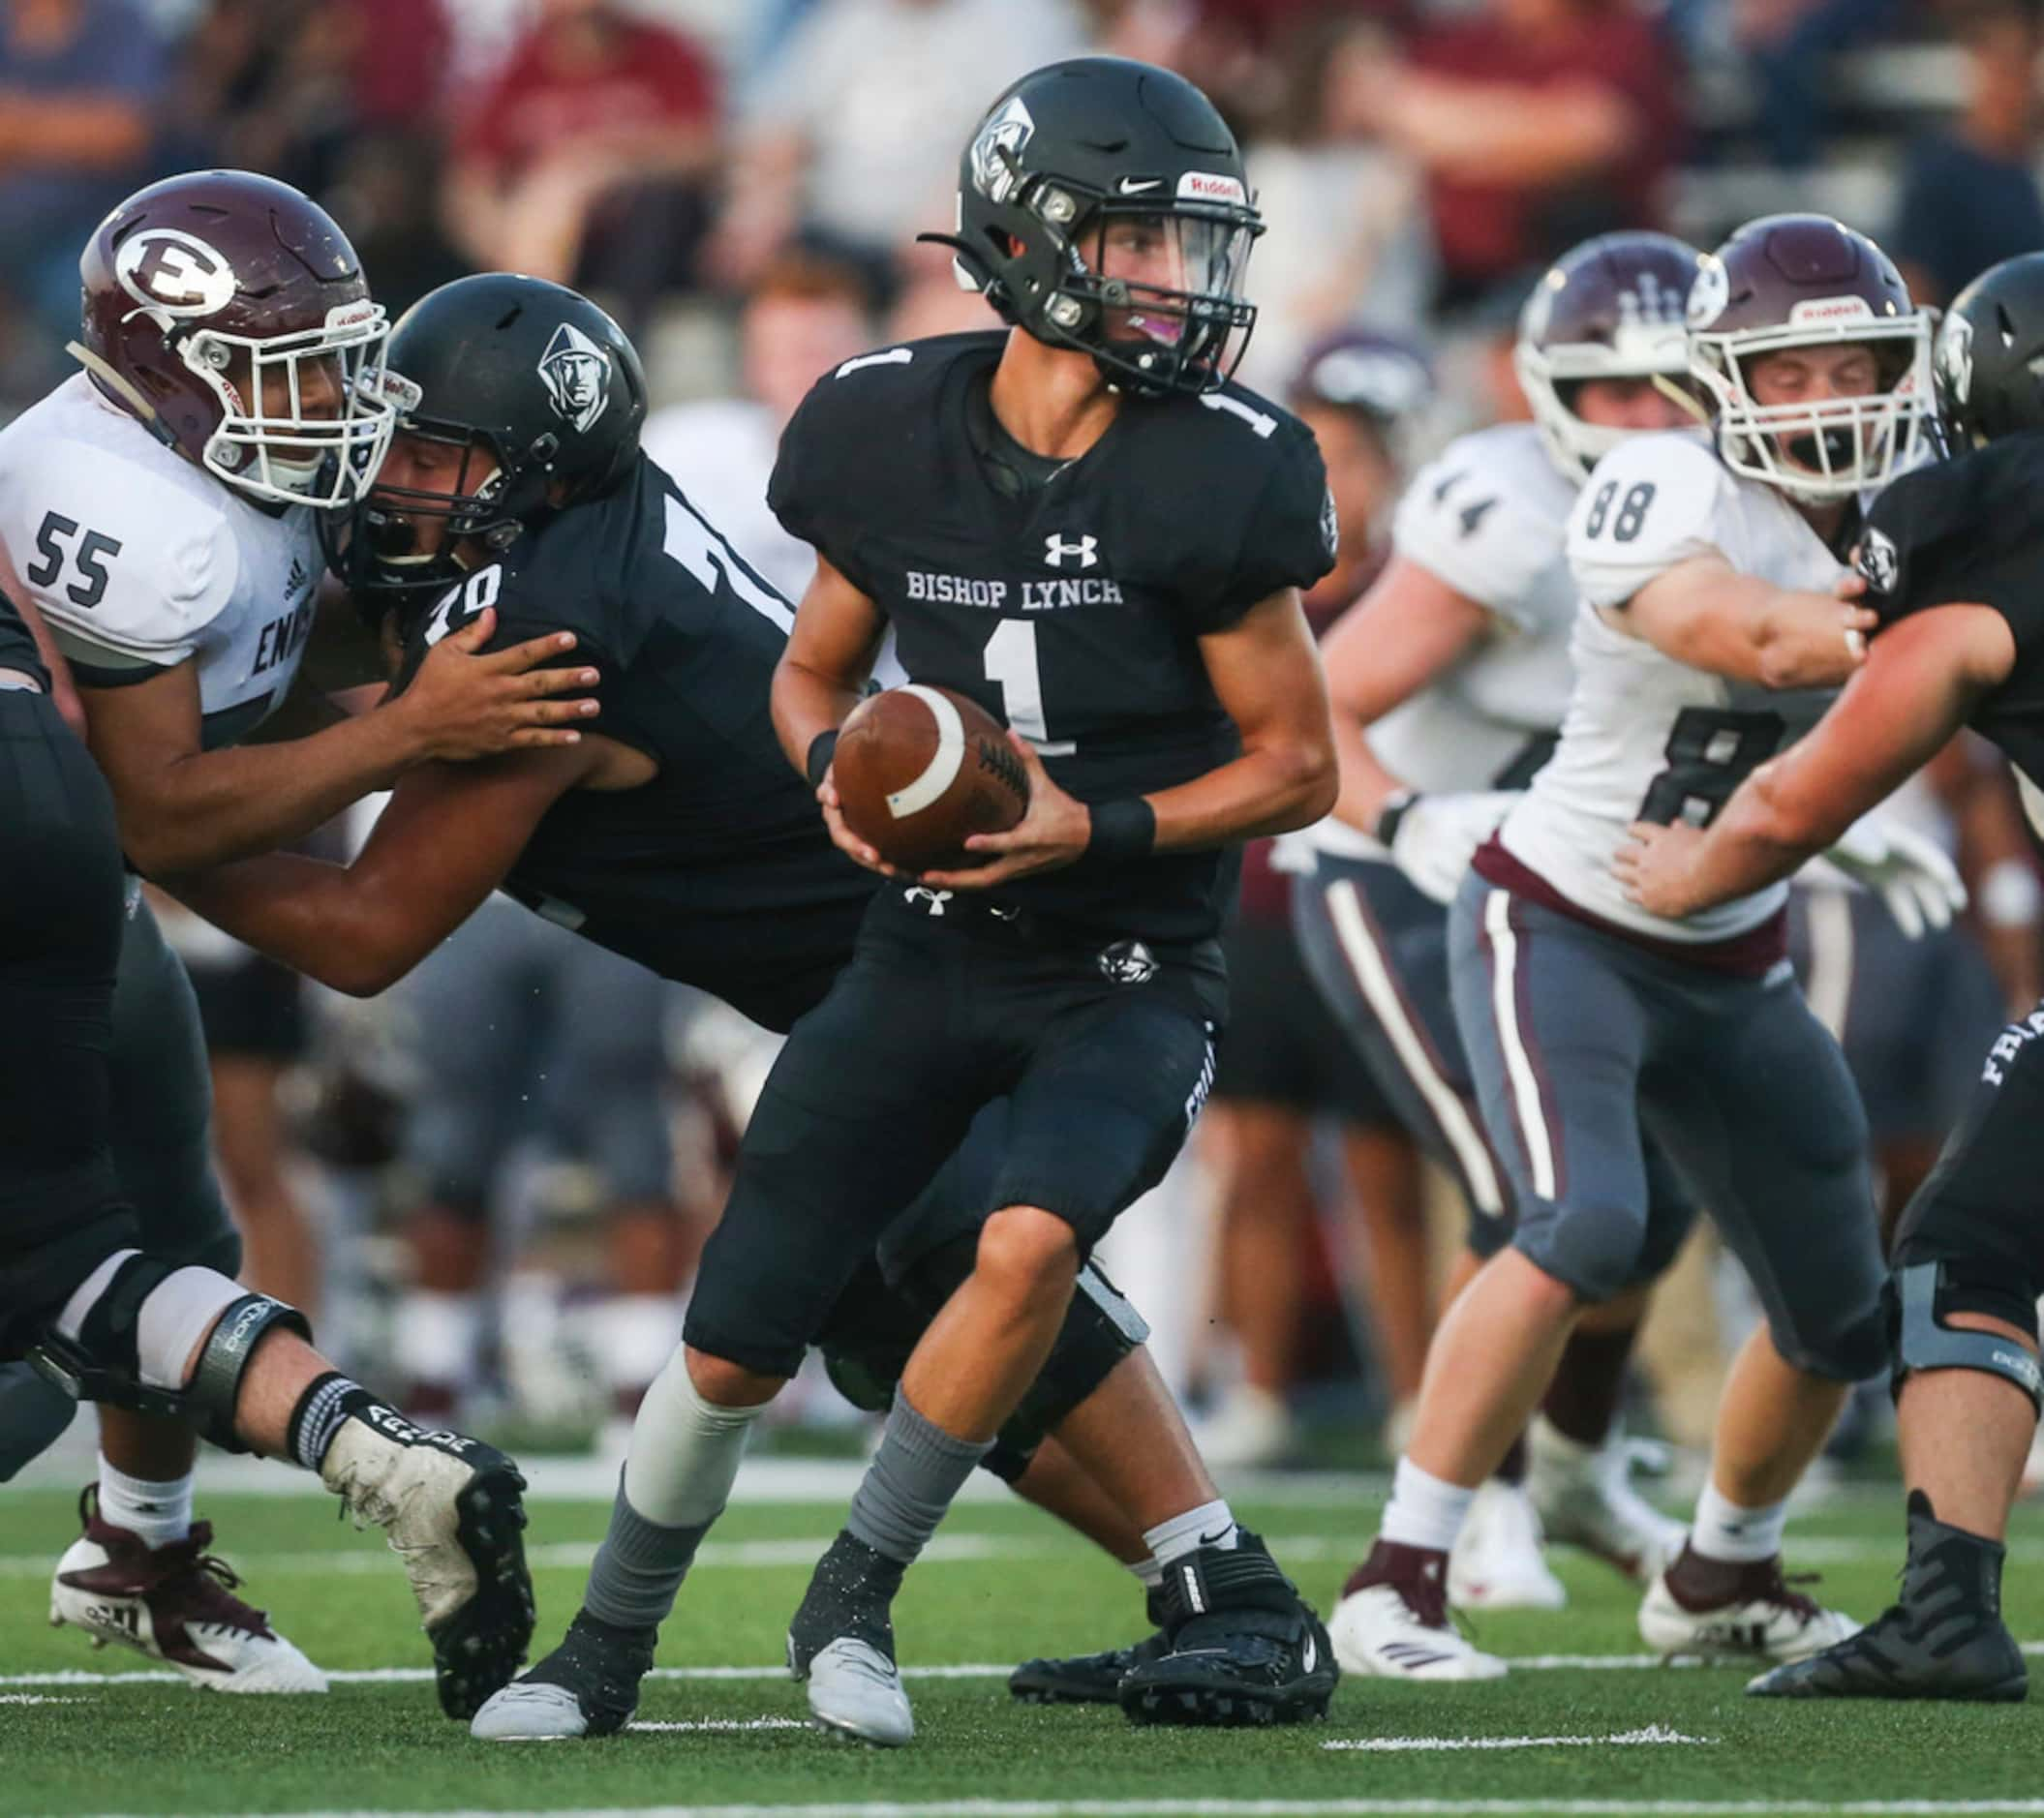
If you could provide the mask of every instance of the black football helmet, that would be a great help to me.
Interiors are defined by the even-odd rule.
[[[1048,345],[1086,351],[1115,387],[1137,394],[1201,393],[1221,384],[1238,361],[1256,314],[1241,292],[1250,245],[1263,229],[1234,134],[1201,90],[1173,72],[1132,60],[1088,56],[1048,66],[1019,79],[995,101],[961,159],[957,234],[921,236],[953,247],[961,283],[984,293],[1002,318]]]
[[[461,578],[452,551],[457,539],[473,536],[501,551],[541,514],[610,492],[635,463],[649,402],[644,371],[630,341],[603,310],[571,289],[531,277],[490,272],[450,282],[416,302],[392,328],[381,383],[398,412],[397,434],[444,441],[466,450],[453,490],[442,494],[379,482],[328,544],[329,561],[372,613]],[[447,529],[435,554],[419,555],[413,526],[421,518],[444,519]],[[478,447],[495,457],[495,470],[472,486],[468,477]]]
[[[1937,331],[1934,355],[1934,372],[1940,417],[1949,439],[1959,448],[1977,446],[2012,433],[2044,429],[2044,253],[2030,253],[2004,260],[1974,279],[1952,303]]]

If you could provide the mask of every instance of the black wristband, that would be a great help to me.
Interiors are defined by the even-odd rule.
[[[838,729],[832,728],[817,734],[808,746],[806,758],[806,774],[812,790],[819,788],[831,765],[839,734]]]
[[[1147,858],[1153,850],[1155,834],[1155,813],[1146,798],[1133,797],[1090,804],[1090,831],[1085,856],[1111,863],[1122,863]]]
[[[1419,791],[1401,790],[1388,799],[1378,813],[1373,835],[1380,843],[1388,848],[1393,844],[1399,823],[1410,809],[1421,799]]]

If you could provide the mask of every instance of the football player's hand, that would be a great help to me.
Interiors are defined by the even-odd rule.
[[[559,697],[595,686],[599,673],[591,668],[546,667],[576,645],[572,633],[553,633],[486,654],[480,651],[495,630],[496,612],[488,610],[440,641],[426,655],[409,686],[382,712],[402,715],[415,760],[470,761],[522,748],[575,743],[582,735],[574,728],[598,712],[595,699]]]
[[[975,864],[971,869],[923,872],[922,883],[936,889],[990,890],[1020,877],[1070,865],[1084,854],[1091,835],[1090,810],[1053,781],[1034,746],[1011,730],[1008,737],[1028,776],[1028,807],[1018,825],[1004,833],[969,835],[964,844]]]
[[[1943,850],[1933,841],[1889,818],[1869,816],[1854,824],[1824,855],[1862,886],[1879,894],[1889,914],[1907,939],[1919,939],[1929,930],[1945,928],[1968,899],[1963,880]]]
[[[1651,914],[1680,920],[1706,906],[1693,880],[1693,858],[1704,835],[1701,830],[1685,822],[1667,825],[1636,821],[1628,830],[1628,842],[1620,845],[1612,864],[1627,898]]]
[[[1769,685],[1785,688],[1842,686],[1867,658],[1867,637],[1879,627],[1879,616],[1844,594],[1844,580],[1834,584],[1835,595],[1796,592],[1785,594],[1783,609],[1774,620],[1776,645],[1769,654],[1769,667],[1776,678]]]
[[[1519,790],[1421,795],[1409,804],[1398,821],[1390,850],[1394,861],[1410,881],[1434,901],[1451,904],[1478,848],[1483,844],[1520,798]]]
[[[907,875],[882,859],[878,852],[850,830],[842,815],[840,800],[835,787],[834,769],[827,769],[816,792],[827,829],[834,844],[857,864],[883,876],[891,878]]]

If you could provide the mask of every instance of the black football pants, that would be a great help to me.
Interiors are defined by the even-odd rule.
[[[727,1210],[706,1250],[684,1333],[689,1346],[761,1374],[791,1376],[885,1228],[930,1185],[988,1101],[1011,1100],[998,1155],[946,1177],[976,1182],[975,1218],[1011,1205],[1035,1205],[1068,1222],[1086,1253],[1123,1209],[1164,1176],[1210,1085],[1214,1039],[1205,981],[1172,960],[1110,971],[1097,946],[1043,939],[957,897],[944,902],[896,886],[882,891],[869,910],[852,961],[822,1003],[796,1025],[773,1071],[747,1132]]]

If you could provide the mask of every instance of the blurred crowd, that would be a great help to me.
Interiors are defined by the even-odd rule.
[[[1933,303],[2000,258],[2044,246],[2038,69],[2044,0],[9,0],[0,10],[0,418],[64,377],[77,319],[76,253],[105,210],[152,175],[210,164],[257,168],[310,191],[345,224],[390,313],[470,269],[519,269],[593,291],[641,343],[656,397],[648,446],[774,584],[799,596],[810,561],[764,509],[778,433],[814,375],[874,342],[992,322],[919,232],[949,227],[958,154],[986,103],[1018,73],[1089,47],[1175,66],[1205,87],[1238,129],[1268,227],[1250,267],[1261,317],[1242,378],[1313,414],[1350,534],[1321,605],[1338,611],[1365,585],[1402,473],[1454,428],[1526,413],[1508,358],[1519,302],[1546,258],[1595,231],[1663,227],[1707,246],[1753,213],[1826,207],[1878,237]],[[259,1284],[326,1315],[321,1334],[394,1361],[410,1407],[433,1413],[504,1396],[529,1419],[588,1426],[624,1411],[659,1365],[767,1050],[756,1032],[500,903],[387,1004],[308,1003],[297,981],[178,916],[214,1043],[220,1157]],[[1291,1027],[1292,1058],[1219,1087],[1195,1159],[1169,1190],[1183,1205],[1138,1298],[1190,1310],[1159,1338],[1178,1375],[1211,1390],[1218,1453],[1265,1462],[1289,1455],[1314,1384],[1335,1384],[1338,1408],[1391,1412],[1414,1393],[1431,1318],[1429,1179],[1415,1149],[1365,1094],[1331,1027]],[[2028,860],[1983,843],[1976,796],[2001,784],[1961,756],[1927,803],[1975,872],[1972,989],[1949,1064],[1966,1076],[1985,1025],[2038,991],[2037,889]],[[1398,338],[1426,393],[1388,407],[1362,361],[1316,377],[1311,351],[1363,331]],[[1936,1145],[1955,1081],[1924,1075],[1893,1118],[1892,1176],[1905,1186]],[[1285,966],[1283,877],[1253,863],[1236,968]]]

